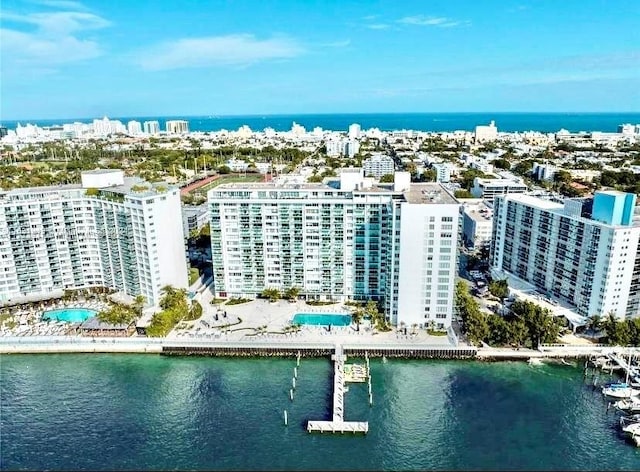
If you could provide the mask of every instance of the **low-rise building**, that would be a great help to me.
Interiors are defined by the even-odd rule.
[[[476,198],[482,198],[490,202],[492,202],[495,196],[517,193],[523,193],[527,192],[528,188],[522,181],[509,179],[498,179],[482,178],[476,177],[474,180],[474,184],[471,190],[472,195]]]
[[[468,247],[475,249],[485,247],[490,243],[492,235],[493,219],[493,208],[484,201],[476,204],[470,203],[465,203],[463,207],[463,240]]]

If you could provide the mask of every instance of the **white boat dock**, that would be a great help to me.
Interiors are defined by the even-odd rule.
[[[307,426],[308,433],[315,432],[325,433],[323,432],[342,433],[348,432],[355,433],[368,433],[368,422],[358,422],[344,421],[344,396],[345,390],[344,365],[347,357],[343,353],[342,345],[336,345],[335,350],[335,354],[331,356],[334,363],[333,405],[333,416],[331,421],[308,421]]]

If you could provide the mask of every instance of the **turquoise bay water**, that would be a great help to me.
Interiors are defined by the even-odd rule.
[[[481,470],[575,470],[580,469],[629,470],[640,469],[640,451],[625,442],[617,433],[617,415],[608,411],[600,393],[583,383],[581,369],[564,366],[533,367],[521,362],[492,364],[467,361],[371,361],[374,407],[368,407],[366,384],[351,384],[346,397],[346,419],[370,421],[368,436],[311,435],[305,431],[306,420],[330,417],[332,369],[329,359],[302,359],[298,372],[297,389],[293,404],[288,397],[295,360],[285,359],[173,358],[149,355],[11,355],[2,357],[0,368],[1,469],[94,469],[341,470],[413,470],[418,469]],[[289,427],[283,426],[283,409],[289,412]]]
[[[66,308],[62,309],[50,310],[43,312],[42,319],[46,321],[49,320],[71,322],[82,322],[98,314],[95,310],[83,308]]]
[[[292,323],[294,324],[324,326],[349,326],[351,323],[351,316],[347,314],[330,314],[308,313],[298,313],[293,316]]]

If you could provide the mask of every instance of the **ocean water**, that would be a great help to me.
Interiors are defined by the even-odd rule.
[[[163,130],[167,119],[187,119],[191,131],[215,131],[223,129],[236,130],[245,124],[257,131],[270,127],[278,131],[290,130],[294,121],[310,130],[317,126],[327,130],[346,131],[351,123],[358,123],[365,129],[376,127],[386,131],[393,130],[410,129],[424,131],[445,131],[464,130],[471,131],[478,125],[487,124],[494,119],[499,130],[508,132],[533,130],[544,132],[556,132],[563,128],[572,132],[593,131],[616,132],[618,125],[625,123],[640,124],[640,112],[620,113],[522,113],[486,112],[482,113],[419,113],[317,114],[218,116],[168,116],[108,117],[120,120],[124,123],[133,119],[140,121],[158,120]],[[21,124],[31,123],[43,126],[59,125],[76,121],[89,123],[97,116],[84,118],[52,120],[19,120]],[[18,121],[4,121],[2,125],[14,130]]]
[[[30,470],[146,470],[194,469],[223,470],[567,470],[640,470],[640,451],[619,436],[616,413],[608,412],[600,393],[583,383],[582,369],[563,366],[530,366],[524,363],[482,363],[470,361],[371,361],[374,406],[368,406],[366,384],[350,384],[345,403],[346,420],[369,420],[369,435],[361,436],[306,433],[305,426],[308,419],[327,419],[331,414],[332,365],[328,359],[302,359],[298,372],[297,387],[293,403],[288,396],[295,359],[265,359],[173,358],[149,355],[13,355],[3,356],[0,365],[0,468]],[[283,412],[286,408],[290,424],[284,427]]]

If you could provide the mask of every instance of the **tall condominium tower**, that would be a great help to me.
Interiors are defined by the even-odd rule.
[[[157,304],[163,285],[187,288],[187,269],[185,259],[179,189],[123,177],[123,172],[118,170],[96,170],[82,173],[82,185],[26,188],[0,192],[0,243],[0,302],[25,300],[31,297],[58,293],[66,289],[97,287],[109,287],[133,296],[142,294],[150,304]]]
[[[144,133],[152,135],[156,135],[159,134],[160,130],[160,126],[158,121],[145,121],[143,124]]]
[[[640,224],[634,221],[635,195],[618,192],[596,192],[593,199],[566,199],[563,204],[522,194],[497,196],[494,201],[494,221],[491,248],[491,264],[494,269],[505,271],[534,285],[545,293],[574,307],[577,313],[585,317],[596,315],[604,316],[613,311],[618,318],[640,316],[640,255],[638,247],[640,235]]]
[[[166,123],[166,132],[170,134],[177,134],[188,133],[189,131],[188,121],[184,120],[168,120]]]
[[[285,289],[296,286],[303,297],[339,300],[379,300],[392,324],[431,325],[447,328],[451,323],[460,221],[458,202],[439,184],[411,184],[408,173],[397,173],[393,190],[375,187],[363,188],[365,180],[361,168],[341,174],[340,190],[320,184],[287,185],[263,184],[228,184],[217,187],[208,193],[211,222],[211,235],[215,291],[218,296],[254,297],[266,288]]]

